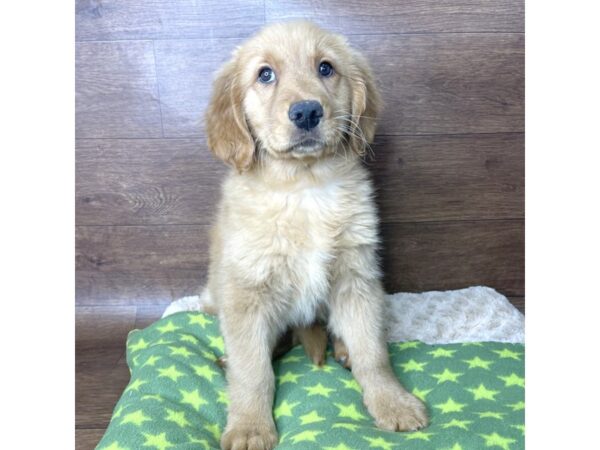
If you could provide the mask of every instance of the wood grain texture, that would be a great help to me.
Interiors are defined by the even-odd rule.
[[[350,41],[368,57],[379,83],[385,105],[379,121],[378,133],[382,135],[520,132],[524,130],[524,36],[520,34],[435,34],[422,35],[351,36]]]
[[[129,379],[129,372],[126,366],[125,353],[127,335],[131,330],[145,328],[161,317],[166,305],[125,306],[110,306],[76,307],[76,388],[77,392],[76,411],[78,432],[76,438],[78,448],[93,448],[101,437],[116,403]],[[83,428],[93,428],[89,433],[83,432]]]
[[[373,147],[375,156],[373,161],[368,162],[376,188],[381,220],[385,222],[403,222],[457,220],[474,220],[524,217],[524,136],[520,134],[428,136],[401,137],[397,136],[378,136]]]
[[[123,351],[128,332],[135,328],[137,313],[137,308],[134,306],[99,306],[94,307],[76,307],[76,351],[83,351],[86,349],[106,348],[112,346],[117,346]]]
[[[97,137],[158,137],[162,135],[160,104],[155,69],[153,43],[149,41],[137,41],[133,42],[93,42],[76,44],[76,137],[82,138]]]
[[[517,297],[513,296],[509,296],[508,299],[516,308],[524,314],[525,314],[525,297],[523,296]]]
[[[94,450],[102,437],[103,437],[105,430],[104,428],[91,428],[87,429],[75,429],[75,446],[76,450]]]
[[[78,225],[119,225],[182,224],[190,223],[201,224],[211,223],[219,196],[222,178],[227,169],[223,163],[213,158],[206,145],[205,138],[190,140],[165,140],[161,139],[139,140],[84,139],[76,141],[76,220]]]
[[[145,328],[153,323],[161,317],[168,304],[147,305],[138,305],[136,308],[136,312],[135,329],[141,329]]]
[[[457,289],[475,285],[483,285],[492,287],[506,296],[524,296],[524,220],[498,220],[496,221],[477,221],[383,224],[381,228],[383,241],[382,252],[386,292],[414,292]]]
[[[120,342],[118,346],[112,346],[104,348],[89,348],[76,353],[76,428],[105,428],[109,422],[115,405],[130,379],[130,375],[125,358],[125,344]]]
[[[205,279],[208,261],[208,227],[201,225],[179,226],[89,227],[77,227],[77,261],[76,288],[78,305],[104,304],[164,304],[182,296],[196,294]],[[454,289],[472,285],[489,285],[506,295],[522,296],[524,283],[523,266],[523,220],[499,220],[417,223],[383,223],[382,228],[386,287],[388,292]]]
[[[129,372],[125,358],[125,346],[127,333],[135,327],[136,313],[136,308],[130,306],[112,307],[76,308],[76,428],[95,428],[103,429],[107,426],[116,403],[129,380]]]
[[[182,38],[233,37],[246,36],[258,30],[264,23],[264,7],[262,0],[234,0],[224,1],[214,0],[192,1],[154,0],[150,2],[142,0],[76,0],[76,37],[77,41],[90,40],[160,39]]]
[[[76,231],[76,287],[77,303],[81,305],[157,304],[165,304],[183,296],[196,294],[205,279],[208,260],[208,225],[180,225],[175,226],[77,226]]]
[[[328,29],[346,34],[428,33],[435,32],[443,33],[454,32],[524,32],[524,2],[520,0],[500,0],[492,2],[484,0],[431,0],[409,1],[385,0],[369,4],[362,0],[266,0],[266,22],[276,22],[284,20],[310,19]]]
[[[177,137],[200,136],[203,131],[203,115],[210,98],[214,76],[216,72],[230,57],[231,53],[235,47],[244,41],[239,39],[199,39],[197,40],[177,40],[159,41],[155,42],[156,56],[156,65],[161,96],[164,132],[166,137]]]
[[[506,134],[435,136],[378,136],[373,148],[376,158],[368,163],[378,191],[378,200],[382,220],[396,222],[519,218],[524,216],[524,169],[523,134]],[[76,221],[80,225],[210,224],[219,196],[221,181],[227,170],[225,165],[213,158],[202,137],[198,139],[110,140],[78,140],[76,152]]]
[[[524,120],[524,37],[520,34],[435,34],[417,35],[351,36],[350,41],[367,55],[373,67],[381,88],[385,104],[378,131],[380,135],[446,134],[473,133],[522,132]],[[164,133],[166,137],[200,136],[202,132],[202,115],[209,98],[212,79],[216,70],[240,41],[236,39],[219,40],[196,40],[162,41],[156,43],[156,58],[161,97]]]

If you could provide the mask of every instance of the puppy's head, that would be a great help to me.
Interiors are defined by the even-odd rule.
[[[375,131],[375,120],[380,104],[380,98],[370,69],[365,58],[349,46],[343,37],[325,31],[310,22],[275,24],[266,28],[235,51],[232,58],[219,72],[214,83],[213,95],[206,114],[206,128],[209,146],[215,155],[241,171],[250,169],[257,157],[257,151],[266,152],[271,158],[297,160],[317,159],[335,153],[338,148],[344,148],[362,156],[368,143],[372,142]]]

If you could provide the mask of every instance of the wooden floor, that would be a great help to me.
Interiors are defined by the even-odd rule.
[[[432,0],[371,2],[364,0],[204,1],[76,0],[76,216],[77,370],[76,439],[78,449],[93,449],[108,422],[113,407],[129,376],[124,357],[124,343],[128,331],[152,323],[171,300],[197,292],[206,275],[208,230],[225,167],[211,157],[206,147],[201,118],[209,96],[212,75],[237,44],[267,23],[306,17],[345,35],[370,58],[386,102],[374,148],[377,157],[370,165],[378,191],[384,246],[382,250],[386,289],[390,292],[451,289],[480,284],[495,288],[524,310],[524,8],[521,0]]]

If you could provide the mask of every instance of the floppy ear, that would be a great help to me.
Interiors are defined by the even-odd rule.
[[[229,62],[219,72],[213,84],[213,94],[205,116],[208,145],[213,154],[235,168],[240,172],[247,170],[251,167],[254,159],[255,143],[247,124],[243,109],[243,93],[237,79],[237,63],[235,58]]]
[[[376,120],[382,105],[381,97],[377,87],[370,67],[365,57],[360,54],[356,53],[353,55],[354,63],[354,67],[350,76],[352,92],[352,116],[351,141],[352,147],[360,156],[364,156],[368,144],[372,143],[375,135],[376,124]]]

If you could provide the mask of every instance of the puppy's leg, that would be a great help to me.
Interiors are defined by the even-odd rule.
[[[402,387],[391,368],[383,331],[384,309],[384,292],[380,282],[373,248],[366,246],[352,250],[348,250],[337,259],[331,296],[330,315],[330,326],[334,334],[343,340],[347,347],[349,356],[352,360],[352,373],[363,389],[365,405],[379,428],[392,431],[416,430],[427,425],[428,421],[424,405]]]
[[[225,298],[220,317],[227,353],[227,376],[230,403],[226,428],[221,440],[221,449],[226,450],[270,450],[277,444],[278,438],[272,414],[274,391],[274,376],[271,361],[271,356],[279,330],[269,322],[269,315],[265,309],[265,301],[258,292],[254,293],[247,290],[238,290],[238,298]]]
[[[335,338],[333,343],[334,353],[334,359],[340,363],[344,368],[351,369],[351,361],[348,350],[343,340],[339,338]]]
[[[318,366],[322,366],[324,363],[326,358],[327,336],[326,329],[321,325],[316,323],[309,327],[299,327],[294,329],[294,339],[301,343],[307,355],[312,362]]]

